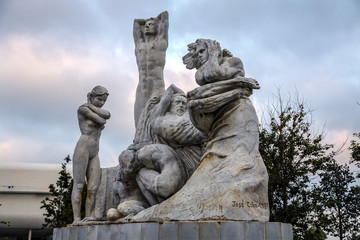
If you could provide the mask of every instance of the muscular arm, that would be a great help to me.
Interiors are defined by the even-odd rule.
[[[146,22],[146,20],[144,19],[136,19],[134,20],[133,29],[133,36],[135,44],[136,46],[138,42],[139,41],[144,39],[143,34],[143,28]]]
[[[81,105],[78,110],[78,114],[84,116],[86,118],[90,119],[99,124],[104,125],[106,123],[106,119],[100,116],[91,110],[88,106],[84,105]]]
[[[182,121],[178,121],[173,123],[173,128],[167,129],[156,129],[161,131],[161,136],[165,138],[174,140],[179,144],[184,146],[185,145],[192,145],[202,143],[205,141],[206,137],[203,133],[198,130],[192,123],[189,118],[183,118]]]
[[[182,93],[184,92],[173,84],[171,84],[166,90],[159,103],[157,107],[157,115],[159,116],[163,116],[169,109],[171,105],[171,100],[173,95],[178,93]]]
[[[111,115],[110,116],[110,112],[108,112],[108,111],[97,107],[91,104],[88,104],[88,107],[95,113],[101,117],[107,119],[109,119]]]
[[[227,58],[219,67],[219,68],[215,70],[217,71],[215,75],[217,75],[219,80],[227,80],[232,78],[236,75],[244,76],[244,73],[242,61],[239,58],[233,57],[229,58]],[[211,76],[209,76],[209,82],[212,82]]]
[[[203,72],[203,76],[204,80],[208,83],[215,82],[219,80],[228,80],[236,76],[234,75],[244,76],[244,72],[243,65],[242,61],[238,58],[234,57],[226,57],[222,59],[220,58],[221,50],[220,45],[216,41],[210,42],[212,43],[207,43],[209,58],[204,68]]]
[[[167,11],[165,11],[161,13],[156,17],[160,20],[159,21],[158,34],[159,36],[167,41],[168,41],[168,36],[169,20],[169,16]]]

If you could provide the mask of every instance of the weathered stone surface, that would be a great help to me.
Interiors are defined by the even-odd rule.
[[[63,237],[62,236],[63,229],[57,228],[56,227],[53,231],[53,240],[59,240]]]
[[[282,238],[281,234],[282,236],[281,228],[281,224],[277,222],[270,222],[266,223],[266,236],[268,240],[275,240],[280,239]]]
[[[74,180],[72,194],[72,204],[74,216],[74,223],[79,223],[81,219],[81,195],[86,179],[87,185],[87,194],[85,206],[85,220],[97,220],[95,205],[96,207],[96,195],[100,185],[101,177],[100,161],[98,156],[101,131],[104,129],[106,121],[110,118],[110,113],[107,111],[101,108],[105,103],[109,94],[105,88],[101,86],[95,86],[87,96],[88,102],[80,106],[78,110],[78,120],[81,133],[81,137],[78,141],[74,151],[73,160],[73,176]]]
[[[292,240],[292,228],[290,224],[267,222],[269,223],[240,221],[221,221],[181,222],[147,223],[131,223],[78,226],[56,229],[54,231],[53,240],[60,240],[68,239],[89,240],[106,239],[113,240],[190,240],[248,240]],[[73,238],[73,233],[77,233],[77,237]]]
[[[109,230],[110,234],[109,236],[109,240],[115,240],[124,239],[125,233],[125,231],[124,224],[111,224]]]
[[[128,239],[139,240],[143,239],[141,237],[141,223],[137,223],[133,224],[124,224],[124,239]]]
[[[245,227],[246,237],[250,239],[265,239],[265,223],[261,222],[252,222],[251,225],[248,221],[246,224],[245,222]]]
[[[95,215],[97,219],[99,219],[106,216],[107,210],[114,207],[114,198],[113,187],[116,177],[116,167],[113,167],[109,168],[101,168],[101,178],[99,188],[96,195],[95,211]]]
[[[199,228],[200,226],[199,233],[199,239],[215,240],[220,239],[221,233],[220,228],[221,230],[221,224],[217,222],[199,222]]]
[[[178,240],[178,223],[176,222],[165,222],[159,224],[159,239],[168,240]]]
[[[69,231],[69,238],[67,239],[77,239],[78,237],[79,231],[78,233],[79,229],[80,228],[70,228]]]
[[[166,11],[159,14],[156,18],[142,19],[135,19],[133,26],[133,34],[135,45],[135,52],[139,73],[139,81],[136,92],[136,96],[134,108],[135,127],[137,125],[140,115],[147,102],[152,98],[163,94],[165,90],[163,71],[165,64],[166,52],[168,45],[168,37],[169,17]]]
[[[84,227],[76,227],[78,230],[78,238],[81,239],[89,239],[88,234],[88,227],[86,226],[82,226]],[[75,228],[74,226],[73,228]]]
[[[141,237],[142,239],[151,240],[158,240],[159,238],[159,224],[157,223],[141,223]]]
[[[249,98],[252,93],[252,89],[258,89],[259,85],[254,79],[242,77],[244,73],[241,61],[230,56],[228,52],[221,54],[220,45],[213,40],[202,40],[191,46],[191,50],[196,52],[192,55],[185,58],[188,62],[190,58],[195,58],[194,62],[198,63],[196,76],[197,82],[202,85],[187,94],[189,113],[193,125],[209,136],[209,141],[202,156],[200,165],[181,189],[170,198],[135,215],[132,220],[139,221],[194,220],[206,219],[219,220],[225,219],[234,220],[249,220],[265,222],[269,220],[269,208],[267,191],[268,183],[267,171],[259,152],[259,125],[256,112]],[[202,52],[205,48],[207,53]]]
[[[221,239],[224,240],[235,240],[233,239],[241,240],[245,240],[245,222],[241,221],[235,222],[230,221],[228,222],[222,222],[221,225]]]
[[[292,239],[293,235],[293,232],[291,224],[282,223],[281,226],[282,239]]]
[[[199,240],[199,223],[195,222],[179,222],[178,227],[178,240],[185,240],[190,239],[195,240]]]
[[[156,97],[148,102],[140,117],[137,125],[134,143],[126,150],[120,154],[117,181],[114,185],[114,192],[119,203],[118,210],[122,217],[135,214],[152,205],[160,203],[179,190],[199,165],[203,144],[207,137],[192,125],[186,106],[186,98],[184,92],[172,84],[161,97]]]
[[[63,228],[63,230],[61,230],[61,238],[59,238],[59,240],[66,239],[70,239],[69,236],[70,228]]]

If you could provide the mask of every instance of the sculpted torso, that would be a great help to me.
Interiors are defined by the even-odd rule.
[[[167,40],[163,39],[157,36],[156,38],[148,42],[142,40],[137,43],[135,50],[136,58],[140,76],[143,77],[148,77],[161,80],[163,77],[163,70],[165,63],[165,59],[167,47]]]
[[[90,158],[94,157],[98,152],[99,150],[99,141],[101,133],[101,131],[104,127],[104,124],[101,124],[87,117],[84,112],[89,111],[89,109],[85,109],[88,107],[83,106],[79,108],[78,113],[79,125],[81,133],[82,134],[78,142],[78,145],[81,145],[89,151]]]

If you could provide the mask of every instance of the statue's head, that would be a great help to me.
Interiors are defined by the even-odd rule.
[[[128,180],[129,177],[137,173],[141,168],[141,166],[138,161],[135,154],[134,150],[133,150],[128,149],[123,151],[120,155],[118,159],[119,163],[119,166],[117,170],[117,179],[120,180]]]
[[[150,35],[156,35],[158,32],[159,19],[157,18],[151,18],[147,20],[145,24],[145,30],[144,28],[145,34]]]
[[[191,69],[195,68],[197,69],[199,68],[208,61],[210,52],[214,51],[214,47],[219,49],[219,62],[221,62],[222,61],[224,57],[232,57],[232,55],[229,51],[225,49],[221,50],[219,43],[214,40],[208,39],[197,39],[195,43],[192,43],[188,45],[188,51],[189,51],[183,58],[183,62],[186,66],[186,68]]]
[[[198,58],[198,63],[199,61],[200,66],[204,64],[208,61],[209,55],[209,48],[208,50],[209,43],[213,40],[205,39],[197,39],[196,42],[196,49],[195,53],[197,58]]]
[[[97,107],[101,108],[105,103],[109,94],[106,88],[105,88],[101,86],[97,86],[93,88],[91,92],[87,94],[87,99],[89,104],[90,103]]]
[[[175,114],[181,116],[187,111],[187,101],[186,97],[184,93],[177,93],[172,96],[171,106],[170,109],[170,113]]]
[[[188,69],[199,68],[208,61],[209,55],[209,50],[208,46],[209,46],[211,42],[215,42],[215,41],[208,39],[197,39],[195,43],[192,43],[188,45],[188,51],[189,51],[183,58],[183,62],[186,66]]]

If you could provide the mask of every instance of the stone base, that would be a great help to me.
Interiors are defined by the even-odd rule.
[[[106,224],[100,225],[74,226],[54,229],[53,236],[53,240],[95,240],[99,239],[114,240],[203,240],[289,240],[293,240],[292,225],[290,224],[275,222],[269,222],[265,223],[261,222],[235,221],[198,221],[194,222],[186,221],[177,221],[175,222],[169,222],[159,223],[155,222],[139,223]]]

